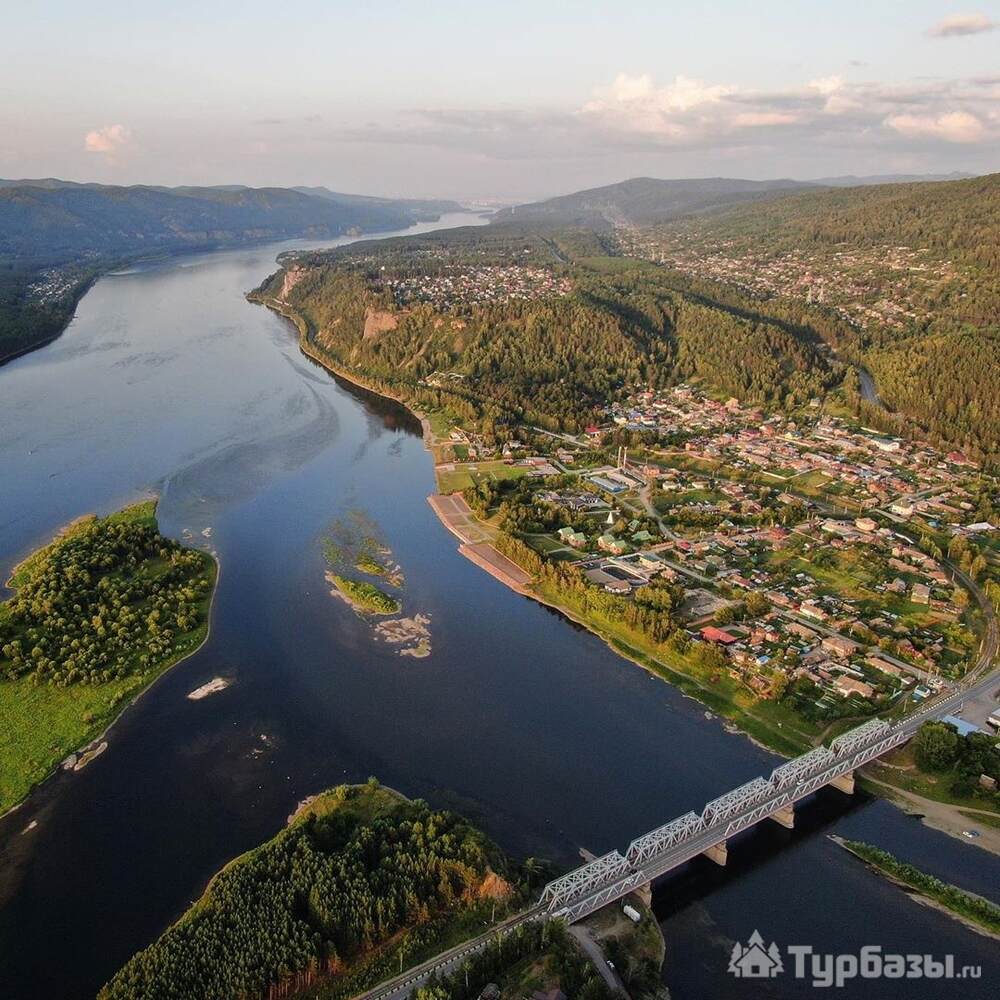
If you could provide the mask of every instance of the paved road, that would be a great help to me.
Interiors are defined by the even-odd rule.
[[[995,677],[992,684],[986,689],[975,695],[970,695],[963,700],[961,705],[953,714],[973,724],[986,731],[992,731],[987,722],[990,715],[1000,709],[1000,677]]]
[[[588,928],[582,925],[572,925],[569,932],[578,942],[610,989],[622,993],[626,998],[630,996],[626,986],[615,968],[609,965],[601,947],[593,938]]]

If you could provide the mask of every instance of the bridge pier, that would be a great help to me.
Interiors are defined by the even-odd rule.
[[[851,770],[833,779],[829,785],[848,795],[853,795],[855,790],[855,778],[854,771]]]
[[[718,843],[708,848],[703,853],[704,856],[715,863],[720,866],[725,866],[727,862],[727,841],[724,839]]]
[[[790,830],[794,828],[795,823],[794,808],[794,804],[790,804],[781,808],[770,814],[768,818],[774,821],[783,827]]]

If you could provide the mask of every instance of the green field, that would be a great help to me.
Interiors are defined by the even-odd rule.
[[[196,650],[207,637],[209,612],[217,570],[216,563],[205,553],[202,575],[211,585],[199,604],[197,626],[174,637],[171,654],[141,670],[136,653],[126,676],[100,683],[60,685],[36,682],[32,674],[13,678],[0,672],[0,713],[5,723],[0,731],[0,813],[19,802],[68,755],[93,740],[104,731],[128,703],[170,667]],[[94,522],[92,518],[74,522],[50,544],[32,554],[16,568],[8,585],[15,589],[42,566],[49,552]],[[107,523],[128,522],[156,526],[154,501],[132,506],[105,519]],[[139,569],[155,576],[160,570],[159,560],[153,560]],[[0,612],[6,612],[6,605],[0,605]],[[6,661],[0,660],[0,671]]]
[[[524,466],[514,466],[501,461],[489,461],[456,466],[454,470],[437,470],[438,492],[444,494],[459,492],[480,482],[515,479],[525,476],[530,470]]]
[[[566,545],[560,540],[544,534],[525,535],[525,541],[535,550],[543,554],[550,554],[566,548]]]

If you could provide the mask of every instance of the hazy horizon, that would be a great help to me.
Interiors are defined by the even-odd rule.
[[[374,195],[527,201],[641,176],[811,179],[841,175],[989,173],[1000,164],[1000,8],[996,2],[971,8],[928,0],[820,5],[780,0],[753,12],[730,0],[677,11],[647,2],[530,4],[517,0],[494,12],[449,2],[416,5],[378,0],[364,7],[300,0],[276,8],[256,0],[200,6],[184,0],[156,16],[118,0],[80,6],[54,0],[43,18],[27,5],[6,15],[0,74],[0,122],[8,139],[0,148],[0,177],[48,177],[113,184],[313,186]]]

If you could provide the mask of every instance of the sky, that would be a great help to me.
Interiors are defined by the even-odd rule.
[[[547,2],[340,0],[173,0],[169,5],[143,0],[33,0],[4,10],[0,38],[0,177],[59,177],[119,184],[324,185],[335,190],[396,196],[525,201],[640,176],[681,177],[815,178],[845,174],[992,172],[1000,169],[1000,2],[973,5],[925,0],[832,0]]]

